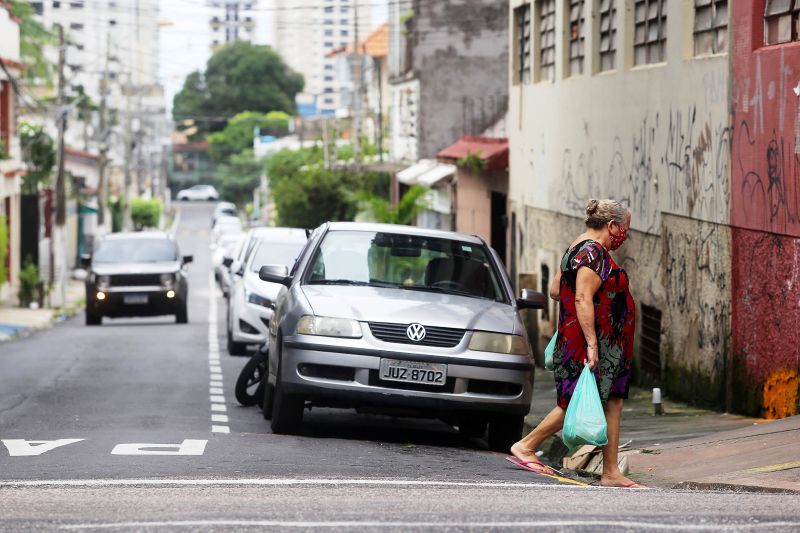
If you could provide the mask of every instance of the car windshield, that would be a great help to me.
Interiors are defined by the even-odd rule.
[[[136,238],[132,239],[116,239],[103,241],[93,256],[93,263],[140,263],[174,261],[178,259],[178,251],[175,243],[169,239],[161,238]]]
[[[464,241],[433,237],[381,232],[349,231],[331,231],[325,237],[313,260],[311,269],[305,280],[309,284],[346,285],[359,285],[445,293],[504,301],[505,297],[485,246]]]
[[[253,254],[250,262],[251,268],[254,272],[258,272],[263,265],[272,264],[283,265],[290,269],[305,245],[305,242],[270,242],[262,241]]]

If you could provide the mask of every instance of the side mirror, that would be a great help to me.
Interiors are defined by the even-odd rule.
[[[193,255],[184,255],[182,259],[183,264],[187,264],[193,262]]]
[[[531,290],[532,289],[522,289],[521,293],[521,297],[517,299],[517,305],[520,310],[527,309],[544,309],[547,305],[547,297],[543,293]]]
[[[232,257],[226,257],[228,256],[224,257],[223,256],[222,264],[227,268],[228,268],[232,265],[234,260]]]
[[[283,285],[289,287],[293,279],[288,274],[288,268],[284,265],[263,265],[259,271],[259,278],[264,281]]]
[[[81,254],[80,259],[80,265],[85,268],[88,268],[91,264],[91,254]]]

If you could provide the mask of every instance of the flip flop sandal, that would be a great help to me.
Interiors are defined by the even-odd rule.
[[[539,461],[522,461],[515,457],[508,457],[505,459],[520,468],[539,474],[551,476],[556,475],[558,472],[554,469],[545,465]]]

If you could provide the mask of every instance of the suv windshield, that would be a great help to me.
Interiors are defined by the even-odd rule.
[[[262,241],[252,256],[251,267],[253,271],[258,272],[263,265],[272,264],[284,265],[290,269],[306,243],[302,242],[297,243],[291,242],[266,242]]]
[[[172,240],[161,238],[137,238],[133,239],[115,239],[102,242],[93,256],[93,263],[129,263],[175,261],[179,257],[176,245]]]
[[[446,293],[505,301],[504,295],[487,251],[483,246],[468,242],[441,238],[379,232],[345,231],[331,231],[325,237],[312,262],[311,269],[305,280],[308,284],[359,285]]]

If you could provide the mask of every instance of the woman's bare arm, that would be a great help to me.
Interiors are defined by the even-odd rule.
[[[549,289],[549,295],[551,299],[558,301],[560,293],[561,271],[559,270],[551,282]]]
[[[595,326],[595,318],[593,297],[601,285],[601,278],[594,271],[587,267],[583,267],[578,270],[576,284],[576,298],[575,302],[577,317],[587,343],[587,357],[590,368],[594,369],[599,359]]]

